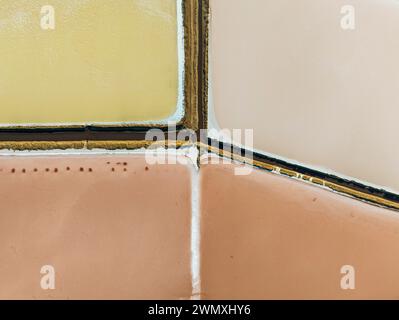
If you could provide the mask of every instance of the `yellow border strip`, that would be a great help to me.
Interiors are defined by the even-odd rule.
[[[185,141],[180,141],[164,140],[155,142],[147,140],[104,140],[102,141],[86,140],[80,141],[0,141],[0,150],[27,151],[63,150],[72,149],[85,149],[90,150],[94,149],[117,150],[133,150],[143,148],[155,147],[176,148],[193,145],[188,143]]]
[[[200,0],[202,5],[202,10],[201,14],[202,18],[200,29],[202,33],[202,37],[198,40],[201,42],[200,46],[202,46],[200,54],[202,55],[202,68],[200,71],[202,74],[202,81],[201,85],[202,89],[201,96],[199,98],[201,102],[201,110],[198,111],[202,113],[202,118],[201,129],[206,129],[208,126],[208,106],[209,98],[208,94],[209,86],[209,81],[208,77],[209,69],[209,36],[210,14],[210,7],[209,0]]]
[[[198,129],[198,80],[198,66],[199,44],[198,40],[199,28],[198,14],[199,10],[198,2],[203,0],[183,0],[184,32],[185,30],[184,40],[185,50],[185,60],[184,103],[185,114],[181,124],[186,128],[194,130],[194,131]]]
[[[169,140],[155,141],[157,142],[145,140],[135,141],[130,140],[128,141],[87,141],[87,149],[91,150],[94,149],[118,150],[124,149],[125,150],[133,150],[143,148],[149,148],[150,146],[154,148],[161,147],[170,148],[174,148],[176,149],[188,144],[184,141],[175,141]]]
[[[46,150],[53,150],[57,149],[61,150],[72,149],[82,149],[86,147],[86,141],[0,141],[0,150],[30,151],[39,150],[43,151]]]

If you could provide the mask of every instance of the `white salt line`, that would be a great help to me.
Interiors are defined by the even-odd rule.
[[[192,300],[196,300],[200,299],[201,286],[200,271],[200,210],[199,177],[199,170],[195,169],[192,174],[191,189],[191,203],[192,207],[191,224],[191,265],[192,287]]]

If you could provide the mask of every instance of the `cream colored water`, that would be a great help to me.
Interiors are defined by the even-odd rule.
[[[34,0],[25,1],[1,0],[0,21],[0,124],[107,122],[124,122],[161,120],[169,117],[176,112],[178,89],[178,61],[176,0],[121,0],[117,1],[95,0],[52,0],[48,1]],[[55,12],[55,29],[43,30],[41,22],[41,8],[46,5],[53,5]]]
[[[254,146],[258,149],[307,164],[331,169],[342,174],[394,189],[399,191],[399,133],[398,129],[399,107],[399,2],[392,0],[355,0],[350,2],[335,0],[250,0],[214,0],[210,2],[212,7],[211,40],[211,51],[213,107],[218,125],[222,128],[254,128]],[[346,15],[341,13],[341,8],[349,3],[355,7],[355,30],[342,30],[341,19]]]

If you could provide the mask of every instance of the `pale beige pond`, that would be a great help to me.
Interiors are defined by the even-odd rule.
[[[348,2],[337,0],[250,0],[211,0],[211,45],[210,60],[211,64],[212,102],[210,109],[214,113],[213,122],[221,128],[254,129],[254,149],[305,164],[330,170],[371,183],[399,191],[399,141],[398,137],[399,101],[399,3],[394,0],[355,0],[350,2],[354,9],[355,30],[345,30],[341,28],[342,19],[349,16],[347,11],[340,12]]]

